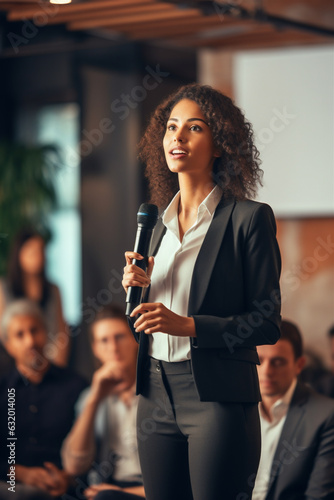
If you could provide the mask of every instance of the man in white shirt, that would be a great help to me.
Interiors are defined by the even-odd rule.
[[[309,500],[318,498],[330,500],[334,498],[334,401],[315,392],[307,386],[300,383],[297,378],[305,363],[305,359],[303,355],[301,334],[295,325],[287,321],[281,321],[281,339],[274,345],[265,345],[257,347],[261,364],[258,369],[262,401],[259,405],[262,443],[261,457],[252,498],[254,500]]]
[[[98,312],[91,328],[92,351],[102,366],[95,372],[90,388],[83,392],[77,404],[77,419],[63,446],[62,455],[64,469],[73,477],[88,472],[88,481],[90,485],[84,492],[85,498],[90,500],[103,498],[122,499],[139,499],[145,497],[137,449],[136,418],[138,399],[135,392],[137,345],[130,330],[123,309],[111,304]]]

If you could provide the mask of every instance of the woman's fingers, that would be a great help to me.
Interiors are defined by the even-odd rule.
[[[128,288],[133,286],[142,287],[146,287],[150,285],[150,277],[152,273],[154,262],[154,257],[148,257],[148,262],[147,273],[144,270],[132,263],[134,259],[138,260],[142,260],[143,258],[141,255],[135,252],[125,252],[125,256],[127,264],[124,268],[123,276],[122,285],[127,293]]]
[[[163,325],[163,319],[165,307],[159,303],[143,303],[135,308],[130,316],[135,316],[140,314],[134,325],[137,331],[145,331],[145,333],[152,333],[158,331],[160,331]]]
[[[167,308],[161,303],[142,303],[133,310],[131,314],[132,317],[139,315],[134,324],[137,332],[144,332],[146,334],[150,334],[158,332],[165,333],[176,336],[192,337],[196,337],[196,332],[194,319],[191,317],[185,317],[176,314]]]
[[[150,283],[150,279],[144,271],[136,266],[131,265],[125,267],[124,270],[123,278],[122,282],[123,286],[136,286],[147,287]]]
[[[144,257],[138,253],[136,252],[130,251],[126,251],[125,253],[125,257],[127,265],[132,264],[132,260],[134,259],[138,260],[142,260]]]
[[[163,331],[163,326],[162,319],[160,318],[151,318],[153,319],[146,318],[141,324],[137,324],[135,330],[137,332],[143,332],[147,334],[149,334]]]
[[[131,316],[132,317],[133,317],[139,314],[143,315],[146,312],[155,310],[157,305],[156,303],[142,303],[139,305],[132,311]]]

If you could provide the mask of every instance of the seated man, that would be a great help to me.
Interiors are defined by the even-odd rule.
[[[334,399],[334,325],[328,330],[328,339],[330,343],[331,363],[331,373],[321,378],[318,383],[315,389],[322,394],[324,394]]]
[[[60,450],[63,440],[70,429],[74,419],[74,405],[80,393],[88,385],[82,378],[66,369],[54,366],[42,354],[47,341],[46,323],[42,312],[36,303],[25,298],[11,303],[4,312],[1,322],[1,339],[7,351],[15,359],[15,368],[3,377],[0,383],[0,429],[2,440],[0,452],[0,499],[5,500],[15,498],[22,500],[48,499],[57,497],[68,491],[69,477],[61,468]]]
[[[74,476],[88,472],[88,483],[92,485],[85,490],[86,499],[141,499],[145,496],[143,487],[137,450],[136,429],[136,415],[138,399],[135,395],[135,388],[137,345],[129,328],[123,311],[117,306],[111,304],[99,312],[91,326],[92,349],[95,356],[102,365],[94,374],[91,387],[83,393],[77,405],[78,417],[69,435],[64,442],[62,453],[63,465],[68,473]]]
[[[334,325],[329,329],[328,334],[328,335],[330,342],[331,360],[332,373],[334,374]]]
[[[299,331],[295,325],[287,321],[283,321],[281,327],[281,339],[274,345],[265,345],[257,347],[261,364],[258,369],[262,400],[259,406],[262,438],[262,449],[260,463],[252,496],[252,500],[298,500],[325,499],[329,500],[334,498],[334,400],[319,394],[297,380],[305,361],[302,350],[302,339]]]

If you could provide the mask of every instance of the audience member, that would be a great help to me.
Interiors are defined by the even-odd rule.
[[[315,391],[325,395],[329,397],[334,397],[334,374],[328,369],[326,367],[322,359],[316,353],[309,349],[304,351],[304,356],[306,360],[305,365],[299,376],[299,380],[308,385],[312,387]]]
[[[334,498],[334,401],[316,392],[296,379],[306,362],[303,355],[301,334],[295,325],[287,321],[283,321],[281,327],[281,339],[274,345],[265,345],[257,347],[261,364],[258,369],[262,401],[259,406],[262,438],[262,449],[260,463],[253,493],[252,500],[301,500],[319,498],[329,500]]]
[[[334,375],[334,325],[329,329],[328,334],[328,335],[330,342],[331,361],[331,368]]]
[[[319,392],[330,397],[334,398],[334,325],[328,330],[328,335],[330,344],[331,362],[331,372],[328,373],[321,377],[314,388]]]
[[[6,306],[14,300],[25,297],[36,301],[43,310],[47,325],[48,341],[44,350],[44,355],[55,364],[66,367],[68,359],[70,346],[68,330],[63,315],[60,293],[58,287],[47,280],[45,274],[45,241],[39,233],[31,229],[22,229],[14,239],[13,246],[7,268],[7,277],[0,279],[0,318]],[[6,372],[3,368],[2,373]]]
[[[87,477],[90,485],[85,492],[87,499],[141,499],[145,496],[142,480],[137,449],[136,426],[137,397],[135,391],[137,345],[129,328],[123,310],[112,304],[99,311],[91,327],[92,353],[102,365],[94,374],[91,386],[82,395],[78,403],[78,417],[69,435],[64,442],[62,453],[64,469],[73,476],[80,475],[90,470]]]
[[[10,304],[4,312],[1,321],[1,339],[7,351],[15,360],[15,368],[2,379],[0,385],[0,429],[2,445],[0,451],[0,499],[5,500],[15,498],[22,500],[48,499],[58,497],[68,490],[69,477],[61,467],[60,451],[62,443],[74,422],[74,406],[79,395],[87,385],[82,378],[66,369],[51,364],[43,354],[47,338],[46,322],[43,313],[36,302],[28,299],[21,299]]]

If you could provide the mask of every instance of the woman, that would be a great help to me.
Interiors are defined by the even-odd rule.
[[[133,310],[136,331],[141,332],[137,373],[137,392],[141,394],[138,409],[138,431],[139,451],[147,500],[222,500],[251,498],[260,452],[260,437],[257,405],[260,398],[256,366],[258,359],[255,345],[275,343],[279,337],[280,307],[279,289],[280,257],[275,235],[275,220],[270,206],[246,199],[255,194],[261,175],[257,150],[254,144],[251,126],[230,99],[210,87],[191,84],[181,88],[158,107],[140,144],[140,157],[146,163],[153,203],[166,203],[175,195],[162,215],[155,230],[152,252],[156,259],[150,256],[147,273],[132,264],[132,260],[142,258],[136,252],[127,252],[123,280],[125,291],[130,286],[150,287],[143,303]]]
[[[45,356],[54,363],[60,366],[67,366],[70,344],[67,326],[63,317],[62,307],[60,293],[58,287],[48,281],[45,275],[45,242],[41,235],[33,229],[25,228],[19,232],[14,240],[13,246],[8,266],[8,271],[6,279],[0,279],[0,318],[7,305],[15,299],[24,297],[32,299],[38,302],[45,314],[48,325],[48,335],[49,341],[45,349]]]

